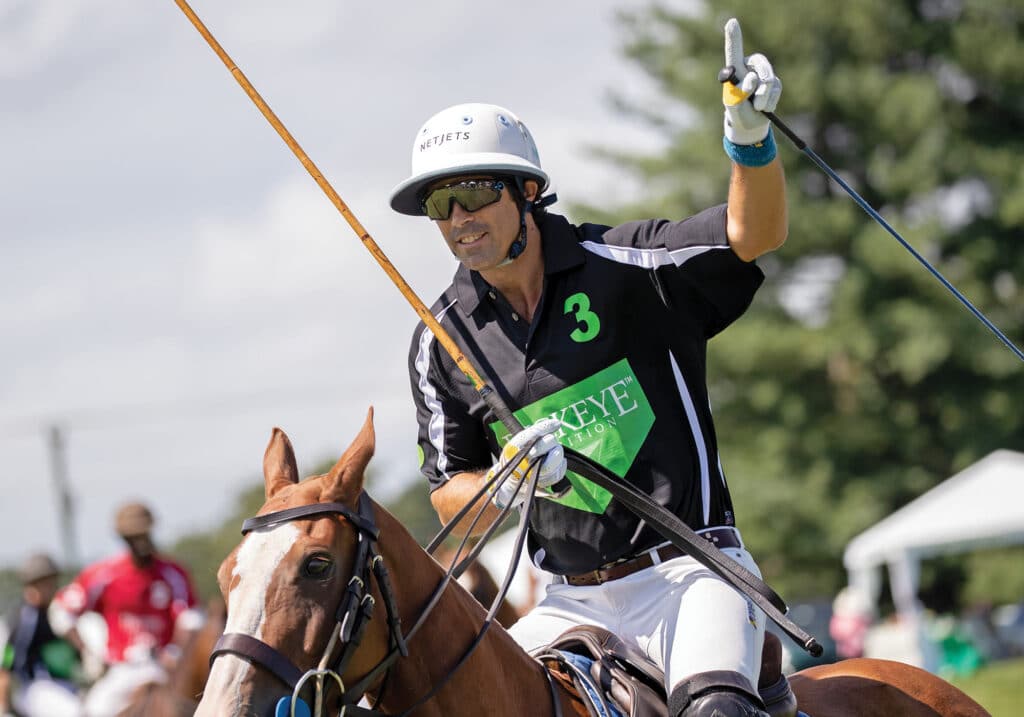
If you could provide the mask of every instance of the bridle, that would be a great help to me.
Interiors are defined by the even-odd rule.
[[[225,633],[219,639],[210,655],[210,665],[219,655],[232,654],[266,670],[292,690],[290,714],[294,717],[301,690],[309,680],[315,679],[317,688],[317,715],[321,713],[325,677],[333,680],[342,692],[342,715],[350,714],[374,717],[382,713],[354,705],[380,675],[386,672],[398,656],[408,656],[408,651],[389,574],[377,546],[379,530],[374,522],[370,498],[361,492],[357,512],[338,502],[310,504],[273,512],[244,520],[242,528],[243,535],[255,530],[296,520],[331,515],[341,515],[356,529],[357,545],[353,573],[343,596],[335,612],[335,622],[330,639],[316,667],[304,672],[278,650],[259,639],[243,633]],[[358,646],[375,608],[375,600],[370,591],[371,577],[376,579],[387,612],[389,636],[389,653],[365,676],[347,689],[341,677]],[[336,658],[332,659],[340,644],[341,648]],[[423,621],[426,611],[414,629]]]
[[[340,502],[310,504],[272,512],[244,520],[242,527],[243,535],[255,530],[301,519],[339,514],[355,527],[358,541],[352,576],[336,612],[330,639],[316,667],[304,672],[278,650],[259,639],[243,633],[224,633],[211,651],[210,666],[219,655],[232,654],[266,670],[292,691],[287,713],[289,717],[299,717],[296,711],[302,689],[309,680],[315,680],[316,696],[315,717],[323,715],[324,681],[329,678],[337,684],[341,693],[341,717],[385,717],[381,712],[354,704],[369,690],[385,683],[391,666],[399,656],[408,656],[407,644],[425,623],[452,579],[461,573],[503,521],[512,505],[503,508],[500,517],[484,533],[475,549],[457,565],[453,563],[435,588],[417,620],[407,633],[403,633],[391,579],[377,546],[379,531],[373,517],[372,502],[365,492],[360,492],[356,513]],[[476,637],[444,677],[435,683],[430,691],[400,713],[406,716],[434,697],[465,663],[482,642],[509,587],[526,533],[539,471],[534,470],[540,458],[533,458],[527,471],[528,478],[524,484],[528,497],[521,513],[516,547],[504,582]],[[387,611],[389,652],[361,679],[347,688],[341,676],[358,647],[375,607],[375,601],[370,591],[370,578],[375,578]],[[471,499],[434,539],[426,551],[431,553],[492,484],[501,485],[533,446],[527,445]],[[561,716],[556,684],[548,671],[544,669],[556,717]],[[468,530],[456,554],[461,554],[469,535]],[[340,642],[341,650],[337,658],[331,660]],[[482,508],[473,521],[474,526],[483,513]],[[375,702],[380,702],[381,686]]]

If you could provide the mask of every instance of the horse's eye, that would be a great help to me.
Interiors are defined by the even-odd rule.
[[[329,556],[322,555],[313,555],[307,558],[303,566],[302,572],[304,577],[316,579],[326,579],[332,574],[334,562]]]

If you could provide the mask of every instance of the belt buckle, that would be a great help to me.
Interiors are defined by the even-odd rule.
[[[602,573],[602,568],[598,568],[591,571],[595,581],[597,585],[603,584],[604,580]]]

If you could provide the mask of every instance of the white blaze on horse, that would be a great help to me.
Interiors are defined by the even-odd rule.
[[[213,653],[213,666],[196,717],[283,717],[312,714],[335,717],[347,703],[349,716],[372,713],[354,705],[365,694],[376,714],[400,714],[413,710],[417,717],[589,715],[564,672],[551,672],[521,649],[498,624],[480,634],[486,615],[484,608],[453,580],[442,586],[445,570],[425,552],[397,520],[363,493],[364,471],[375,449],[371,410],[359,435],[328,473],[300,481],[292,445],[281,429],[274,430],[264,458],[266,501],[256,517],[245,522],[243,540],[224,561],[217,576],[229,610],[225,633]],[[987,712],[959,690],[927,672],[899,663],[860,658],[810,669],[790,677],[801,710],[812,717],[866,717],[873,715],[912,717],[983,717]]]

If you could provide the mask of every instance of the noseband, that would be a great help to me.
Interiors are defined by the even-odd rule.
[[[210,656],[210,665],[219,655],[232,654],[263,668],[292,690],[292,715],[302,687],[309,680],[316,677],[318,702],[322,697],[322,680],[327,676],[337,683],[342,693],[342,716],[348,710],[357,715],[380,715],[377,711],[367,710],[354,704],[399,655],[406,656],[408,652],[389,575],[377,547],[379,531],[375,523],[369,498],[363,492],[359,498],[358,513],[338,502],[312,504],[273,512],[245,520],[242,527],[243,536],[251,531],[300,519],[330,515],[342,515],[356,530],[358,543],[352,576],[335,613],[336,622],[331,632],[331,636],[317,667],[304,672],[282,653],[259,639],[243,633],[226,633],[220,637]],[[386,608],[389,632],[389,653],[361,680],[346,690],[341,675],[357,648],[373,612],[375,601],[370,592],[370,577],[375,577]],[[331,659],[340,642],[342,647],[337,659]]]

